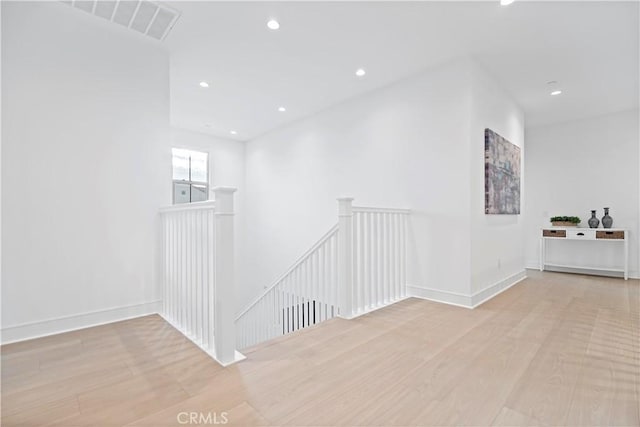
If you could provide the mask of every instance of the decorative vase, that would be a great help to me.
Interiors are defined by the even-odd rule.
[[[588,220],[588,224],[590,228],[597,228],[600,222],[600,221],[596,216],[596,210],[591,210],[591,218]]]
[[[602,224],[604,228],[611,228],[613,223],[613,219],[610,215],[609,217],[609,208],[605,207],[604,210],[605,215],[602,218]]]

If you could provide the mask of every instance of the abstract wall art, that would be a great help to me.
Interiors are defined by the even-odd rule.
[[[485,214],[520,214],[520,197],[521,163],[520,147],[513,144],[495,132],[487,128],[485,132]]]

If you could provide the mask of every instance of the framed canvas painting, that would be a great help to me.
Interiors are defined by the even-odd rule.
[[[520,147],[513,144],[495,132],[487,128],[485,132],[485,214],[520,214],[520,197],[521,163]]]

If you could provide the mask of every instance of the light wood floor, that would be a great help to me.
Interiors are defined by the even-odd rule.
[[[200,412],[232,425],[287,425],[310,426],[351,425],[504,425],[557,425],[639,426],[640,422],[639,282],[577,275],[529,272],[531,277],[473,311],[412,298],[352,321],[338,319],[249,349],[246,360],[224,370],[157,316],[150,316],[2,347],[2,425],[116,426],[158,426],[179,425],[177,416],[184,412]]]

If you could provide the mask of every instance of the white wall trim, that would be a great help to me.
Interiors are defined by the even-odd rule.
[[[412,285],[407,285],[407,295],[418,298],[465,308],[472,308],[471,299],[470,295],[423,287]]]
[[[161,312],[162,300],[160,300],[150,302],[102,310],[69,316],[62,317],[41,321],[28,323],[2,328],[0,335],[1,345],[47,336],[110,323],[157,313]]]
[[[361,312],[354,313],[351,317],[346,317],[339,314],[336,317],[347,320],[352,320],[357,318],[387,307],[405,300],[412,297],[409,295],[405,295],[405,296],[386,303],[382,305],[375,307],[370,307],[365,310]]]
[[[536,259],[535,261],[527,261],[525,264],[525,268],[528,269],[535,270],[539,270],[539,263]]]
[[[441,303],[472,309],[477,307],[513,286],[526,278],[526,270],[523,270],[517,273],[491,285],[471,295],[439,290],[411,285],[407,285],[407,293],[409,296]]]
[[[521,281],[527,278],[526,270],[525,269],[515,274],[493,284],[475,293],[471,296],[472,308],[478,307],[480,305],[498,295]]]

